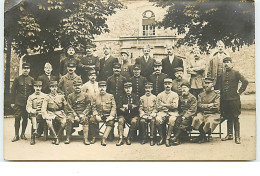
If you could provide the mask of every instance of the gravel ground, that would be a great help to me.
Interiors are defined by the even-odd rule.
[[[185,143],[178,146],[165,147],[165,145],[161,146],[156,145],[152,147],[148,144],[142,145],[137,142],[133,142],[131,146],[124,145],[119,147],[115,145],[117,141],[117,138],[112,142],[108,142],[106,147],[100,146],[100,139],[93,145],[85,146],[79,136],[73,136],[71,144],[65,145],[62,141],[59,146],[51,144],[51,140],[45,141],[41,138],[37,139],[36,145],[32,146],[30,144],[30,140],[20,140],[16,142],[11,142],[14,134],[14,126],[13,128],[14,118],[4,118],[4,156],[5,160],[251,160],[255,159],[256,151],[255,153],[256,141],[256,116],[255,111],[243,111],[240,117],[241,127],[241,140],[242,144],[238,145],[231,141],[222,142],[218,136],[219,135],[213,135],[212,141],[203,144]],[[29,122],[26,132],[26,135],[29,139],[31,126]],[[226,121],[221,125],[225,136],[226,134]],[[215,132],[219,131],[217,126],[217,128]],[[115,132],[116,136],[117,132]]]

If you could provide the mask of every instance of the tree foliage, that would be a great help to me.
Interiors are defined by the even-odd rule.
[[[78,49],[82,49],[86,44],[90,44],[94,35],[98,35],[104,32],[109,32],[106,22],[108,16],[114,14],[116,9],[123,7],[122,3],[117,0],[73,0],[23,0],[18,7],[12,9],[12,13],[5,13],[5,38],[11,38],[16,43],[15,48],[16,52],[20,55],[27,54],[29,48],[34,52],[46,52],[53,51],[54,49],[59,47],[66,48],[71,45]]]
[[[156,1],[156,5],[164,8],[168,7],[168,12],[165,16],[163,20],[158,23],[159,27],[161,27],[173,29],[177,29],[179,34],[186,34],[184,38],[178,42],[179,45],[183,44],[193,46],[191,45],[198,44],[204,51],[216,46],[216,41],[221,40],[229,47],[238,48],[244,45],[249,45],[254,43],[255,33],[255,29],[254,2],[247,0],[240,0],[242,1],[235,0],[231,1],[223,0],[188,0],[182,1],[164,0]]]

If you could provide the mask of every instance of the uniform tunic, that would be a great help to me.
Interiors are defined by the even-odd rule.
[[[40,81],[42,81],[42,92],[48,94],[51,92],[49,86],[50,88],[50,81],[58,81],[58,77],[56,76],[52,76],[54,75],[47,76],[45,73],[43,74],[40,76],[39,76],[37,80]]]
[[[87,94],[87,95],[93,98],[99,94],[98,83],[98,82],[91,83],[93,82],[89,81],[87,82],[84,84],[83,84],[82,88],[82,92],[88,93]]]
[[[78,73],[78,70],[79,60],[73,57],[66,57],[65,59],[61,60],[60,65],[60,73],[62,76],[66,74],[67,74],[68,71],[67,70],[68,63],[74,62],[76,65],[76,71],[74,72]]]
[[[122,63],[121,68],[121,73],[120,74],[126,78],[128,81],[133,75],[132,65],[128,62],[126,63]]]
[[[97,72],[99,71],[100,67],[100,63],[99,58],[92,55],[89,56],[85,55],[84,55],[79,62],[79,72],[81,76],[83,83],[87,82],[88,80],[88,72],[93,69]]]
[[[126,117],[134,117],[139,115],[139,110],[138,112],[139,104],[139,99],[136,95],[132,93],[132,94],[129,95],[125,94],[122,96],[122,99],[120,99],[120,102],[117,109],[119,109],[118,115],[122,115]],[[128,108],[124,111],[120,110],[120,108],[123,108],[123,105],[128,105]],[[133,107],[134,104],[137,107]]]
[[[34,93],[28,97],[26,108],[27,112],[32,116],[36,116],[41,115],[41,111],[42,103],[47,94],[40,92],[40,94],[38,95],[35,93]]]
[[[192,125],[194,129],[199,129],[200,125],[204,122],[205,124],[203,128],[204,132],[206,132],[207,133],[210,129],[212,133],[220,122],[220,116],[219,112],[220,104],[220,95],[214,91],[212,91],[208,93],[206,92],[202,92],[198,97],[198,112],[196,116],[193,119]],[[207,106],[212,103],[215,104],[211,107]]]
[[[74,92],[73,83],[75,81],[81,80],[80,76],[79,76],[74,73],[71,76],[68,72],[67,74],[61,77],[58,87],[59,87],[59,90],[62,94],[63,92],[66,98],[70,93]]]
[[[156,96],[163,91],[164,91],[164,79],[168,77],[167,75],[163,73],[157,74],[153,73],[151,76],[150,74],[149,81],[153,83],[153,87],[152,94],[156,95]]]
[[[193,59],[187,64],[189,65],[187,71],[188,69],[188,74],[191,74],[190,84],[192,89],[203,89],[203,82],[205,67],[205,61],[202,59],[197,59],[199,60]]]
[[[129,81],[132,83],[132,89],[133,93],[137,95],[139,98],[145,94],[145,84],[147,81],[147,79],[145,77],[141,76],[137,77],[133,76],[134,77],[131,77]]]
[[[156,101],[156,96],[152,94],[150,96],[144,95],[140,98],[140,104],[139,109],[140,117],[143,118],[143,117],[145,118],[149,117],[153,114],[156,114],[157,110]]]
[[[174,79],[172,83],[172,89],[175,93],[176,92],[180,97],[182,93],[181,84],[184,83],[188,83],[188,81],[184,79],[180,80]]]

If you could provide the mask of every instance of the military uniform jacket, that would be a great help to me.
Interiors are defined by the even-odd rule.
[[[26,111],[30,114],[41,114],[41,110],[42,104],[43,101],[46,96],[46,94],[41,92],[40,93],[38,96],[36,93],[34,93],[28,97],[26,108]]]
[[[107,93],[103,95],[99,94],[93,100],[93,115],[107,116],[112,115],[110,116],[116,117],[116,105],[115,100],[113,95]]]
[[[99,71],[100,67],[100,63],[99,58],[92,55],[89,56],[85,55],[84,55],[79,62],[79,65],[80,75],[87,74],[91,69],[95,69],[96,72]]]
[[[43,75],[39,76],[37,80],[40,81],[42,81],[42,92],[47,94],[50,93],[50,87],[49,89],[50,85],[50,81],[58,81],[58,77],[56,76],[50,75],[50,79],[46,74],[41,74]]]
[[[153,69],[154,65],[155,59],[154,59],[149,56],[149,58],[147,62],[146,61],[144,57],[144,56],[137,58],[135,62],[135,64],[139,64],[141,67],[141,75],[145,77],[146,78],[147,78],[153,73],[154,69],[154,67]]]
[[[68,115],[69,111],[69,110],[67,102],[64,96],[65,95],[59,94],[54,95],[51,93],[47,95],[46,95],[44,99],[42,104],[42,108],[41,110],[43,119],[55,119],[55,117],[66,118],[66,112]]]
[[[203,81],[205,69],[205,62],[202,58],[197,60],[195,59],[193,59],[189,61],[188,66],[188,74],[191,74],[191,78],[190,83],[192,89],[203,89]]]
[[[178,111],[177,110],[178,108],[179,98],[178,94],[172,91],[168,92],[170,93],[165,93],[167,92],[165,91],[161,92],[157,97],[157,111],[172,112]],[[169,104],[172,106],[168,108],[166,107],[164,107],[163,108],[162,103],[165,104]]]
[[[71,75],[68,72],[67,74],[61,77],[58,87],[59,88],[59,92],[64,93],[66,97],[71,93],[74,91],[73,84],[74,81],[81,80],[81,77],[75,74],[75,73]]]
[[[216,92],[212,90],[212,91],[208,93],[204,91],[198,95],[198,112],[202,112],[204,114],[210,114],[219,113],[220,103],[220,97],[219,93],[216,93]],[[210,107],[207,105],[209,104],[213,103],[214,103],[214,106]]]
[[[66,57],[65,59],[61,60],[60,65],[60,73],[62,76],[66,74],[67,74],[67,69],[68,63],[73,62],[76,64],[76,69],[77,67],[76,72],[77,74],[78,70],[79,60],[73,57]]]
[[[14,101],[15,105],[23,106],[25,107],[27,102],[27,98],[34,92],[33,84],[34,80],[31,76],[27,76],[21,75],[19,77],[15,78],[11,89],[11,93],[12,99],[10,100]]]
[[[221,99],[224,100],[239,100],[240,98],[238,92],[241,94],[242,93],[246,90],[248,84],[248,80],[242,75],[239,72],[232,69],[228,71],[228,70],[225,71],[222,76],[221,89]],[[242,83],[241,87],[238,89],[238,84],[240,80]],[[238,91],[237,93],[237,89]]]
[[[182,96],[179,97],[179,114],[180,116],[184,116],[186,118],[192,117],[196,114],[197,108],[197,100],[195,96],[193,96],[190,92],[188,95]]]
[[[156,100],[156,96],[152,94],[150,96],[144,95],[140,98],[140,102],[139,109],[140,117],[141,117],[145,115],[151,115],[152,113],[156,113],[157,111]]]
[[[90,97],[84,92],[82,92],[78,94],[74,92],[68,95],[68,104],[71,109],[70,111],[75,115],[73,116],[78,116],[78,117],[83,114],[85,115],[89,115],[92,109],[92,102]]]
[[[171,61],[170,63],[169,56],[165,57],[167,58],[162,59],[162,73],[163,73],[167,74],[169,78],[174,79],[175,79],[175,68],[179,67],[183,68],[183,59],[182,61],[181,57],[174,55],[174,58],[171,64]]]
[[[124,93],[124,83],[127,81],[126,78],[121,75],[115,76],[117,75],[113,75],[109,77],[107,81],[107,92],[114,95],[115,99],[116,99],[117,102],[118,100]]]
[[[133,76],[133,72],[132,65],[129,63],[125,63],[127,64],[122,64],[121,69],[121,75],[123,76],[128,80]]]
[[[105,58],[102,58],[100,61],[100,68],[99,81],[107,81],[108,77],[112,76],[113,74],[113,65],[114,63],[118,63],[118,59],[111,56],[109,56],[109,57],[106,61]]]
[[[82,90],[84,92],[88,94],[86,95],[90,95],[89,96],[94,98],[95,96],[99,94],[98,83],[98,82],[91,83],[91,81],[86,82],[84,85],[83,83]]]
[[[163,91],[164,91],[164,79],[168,77],[166,74],[162,73],[158,74],[158,75],[154,73],[155,74],[150,75],[149,80],[149,81],[153,83],[153,87],[152,94],[156,95],[156,96]]]
[[[181,84],[184,83],[188,83],[188,81],[184,79],[180,80],[180,81],[176,79],[174,79],[172,83],[172,90],[178,94],[180,97],[182,93]]]
[[[129,95],[125,94],[121,97],[123,98],[118,101],[120,102],[117,109],[118,109],[118,115],[122,115],[134,117],[134,116],[138,116],[139,114],[139,109],[138,111],[139,105],[139,98],[133,93]],[[128,108],[124,111],[123,111],[119,108],[123,108],[123,105],[128,105]],[[134,104],[137,107],[133,107]]]
[[[142,76],[138,77],[132,76],[134,77],[131,77],[129,81],[132,83],[132,89],[133,93],[137,95],[139,98],[145,94],[145,84],[147,81],[147,79],[146,78]]]

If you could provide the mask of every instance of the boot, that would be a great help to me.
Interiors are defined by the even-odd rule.
[[[12,140],[12,142],[15,142],[19,140],[19,136],[15,135],[15,136]]]
[[[166,144],[165,142],[166,147],[170,147],[171,145],[170,144],[170,140],[168,139],[166,139]]]
[[[235,143],[237,144],[241,144],[240,137],[240,123],[238,117],[236,120],[235,118],[234,124],[235,138]]]
[[[151,138],[150,141],[150,146],[154,146],[155,144],[153,138]]]
[[[101,141],[101,145],[104,146],[108,145],[106,143],[106,138],[103,137]]]
[[[25,137],[25,133],[28,121],[27,117],[25,118],[23,118],[22,125],[21,139],[26,140],[28,139]]]
[[[15,128],[15,136],[12,140],[12,142],[18,141],[19,139],[19,134],[20,124],[20,120],[17,119],[19,118],[15,118],[15,126],[14,124]]]
[[[94,144],[96,141],[96,126],[98,125],[91,123],[89,126],[92,136],[92,141],[91,139],[90,144]]]
[[[127,146],[128,145],[131,145],[131,139],[128,137],[126,141]]]
[[[146,143],[146,139],[144,138],[141,142],[142,145]]]
[[[162,145],[163,143],[163,136],[162,125],[161,124],[157,126],[160,139],[158,143],[156,144],[158,145]]]
[[[120,146],[124,144],[123,139],[123,137],[120,137],[117,144],[116,145],[116,146]]]
[[[170,140],[173,129],[174,126],[173,125],[169,125],[168,128],[168,130],[166,140],[166,147],[170,147]]]
[[[59,138],[56,138],[55,145],[59,145],[60,143]]]
[[[117,144],[116,145],[116,146],[120,146],[124,144],[123,142],[123,138],[124,128],[122,124],[120,122],[118,125],[118,129],[119,139]]]
[[[83,129],[84,143],[86,145],[90,145],[90,142],[88,140],[88,134],[89,128],[88,127],[90,126],[86,125],[83,125]]]
[[[131,125],[129,131],[128,136],[126,142],[127,145],[131,145],[131,141],[135,132],[135,129],[131,128]]]
[[[90,144],[94,144],[96,141],[96,137],[93,137],[91,141],[90,140]]]
[[[32,128],[31,139],[30,144],[33,145],[35,144],[36,130],[33,130]]]
[[[27,139],[24,133],[22,133],[20,137],[21,139],[26,140],[27,140]]]
[[[221,139],[223,141],[229,140],[233,140],[233,118],[232,120],[230,119],[228,120],[227,121],[227,127],[228,133],[226,137]]]

